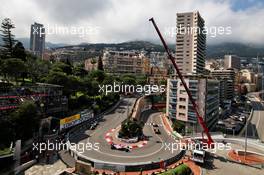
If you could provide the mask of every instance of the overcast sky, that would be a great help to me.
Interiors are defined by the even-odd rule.
[[[173,43],[176,37],[170,33],[176,25],[176,13],[183,12],[194,11],[198,10],[205,21],[206,27],[210,29],[217,27],[231,28],[231,33],[218,34],[214,37],[214,31],[206,37],[209,44],[225,42],[238,42],[258,44],[263,44],[264,38],[264,19],[264,5],[263,0],[0,0],[0,20],[9,17],[14,23],[16,27],[14,33],[18,38],[29,37],[30,29],[30,25],[35,22],[44,24],[45,28],[50,30],[46,37],[46,42],[74,44],[85,42],[92,43],[105,42],[103,43],[116,42],[121,42],[135,40],[158,40],[152,25],[148,20],[150,17],[154,17],[164,36],[168,42]],[[63,33],[59,31],[59,28],[68,30],[69,32]],[[74,33],[74,29],[78,30],[79,34]],[[83,30],[86,30],[84,35]]]

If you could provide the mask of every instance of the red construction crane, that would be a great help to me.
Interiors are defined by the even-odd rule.
[[[212,147],[214,142],[205,123],[203,119],[200,115],[198,111],[198,107],[194,99],[193,98],[191,93],[184,79],[184,78],[181,73],[175,61],[175,59],[172,55],[162,35],[153,18],[150,18],[149,21],[151,21],[154,27],[157,32],[162,43],[166,52],[167,52],[168,56],[168,57],[171,61],[174,67],[175,68],[178,75],[186,91],[191,102],[196,115],[198,121],[200,125],[203,129],[203,131],[206,133],[207,139],[206,143],[207,141],[208,146]],[[203,141],[205,141],[204,138]]]

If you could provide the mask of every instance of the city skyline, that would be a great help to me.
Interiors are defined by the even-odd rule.
[[[215,37],[208,35],[208,44],[215,44],[225,42],[234,42],[249,43],[259,45],[263,39],[264,35],[261,31],[261,28],[264,27],[264,22],[258,17],[264,14],[263,2],[256,0],[232,1],[228,0],[200,1],[194,1],[182,2],[169,0],[164,2],[158,0],[153,2],[146,1],[142,2],[136,1],[132,1],[119,2],[115,0],[103,1],[78,1],[76,4],[69,1],[48,1],[43,4],[34,0],[25,2],[20,2],[15,0],[6,2],[1,0],[0,15],[0,19],[8,17],[12,20],[16,26],[14,33],[17,38],[28,38],[30,31],[30,24],[37,22],[42,24],[48,29],[53,29],[57,27],[65,28],[86,29],[88,34],[81,36],[77,34],[63,34],[60,32],[53,34],[47,34],[46,40],[50,42],[57,43],[77,44],[86,42],[89,43],[114,43],[135,40],[140,40],[157,41],[155,33],[148,22],[149,17],[155,17],[159,22],[160,27],[166,38],[169,43],[175,43],[175,35],[171,35],[170,31],[175,27],[176,19],[176,13],[199,10],[199,11],[206,21],[205,26],[209,28],[212,27],[231,27],[233,34],[222,34]]]
[[[60,174],[115,175],[132,174],[186,175],[245,174],[263,175],[264,165],[264,34],[261,30],[264,24],[261,18],[264,14],[264,3],[260,0],[190,0],[186,1],[174,0],[147,0],[143,1],[115,0],[50,0],[42,1],[30,0],[23,2],[17,0],[1,1],[0,18],[2,22],[0,28],[0,168],[0,174]]]

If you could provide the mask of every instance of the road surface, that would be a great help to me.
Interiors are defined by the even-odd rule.
[[[87,130],[81,134],[77,134],[74,138],[75,142],[82,143],[88,143],[86,142],[95,143],[99,143],[99,150],[86,151],[80,155],[82,155],[91,160],[96,160],[100,162],[108,162],[120,164],[138,164],[148,162],[157,162],[161,160],[165,160],[172,157],[176,155],[181,151],[177,150],[172,153],[168,148],[166,151],[162,143],[170,143],[175,142],[167,133],[163,127],[162,120],[159,113],[152,111],[147,111],[142,113],[142,119],[145,123],[143,130],[144,134],[149,137],[148,144],[141,148],[136,148],[129,152],[122,151],[118,150],[112,150],[110,145],[106,141],[104,137],[107,132],[112,129],[118,127],[121,123],[127,116],[126,108],[129,106],[130,111],[136,99],[130,98],[125,98],[118,108],[113,112],[109,114],[104,116],[104,121],[100,123],[98,127],[94,130]],[[155,134],[153,127],[149,124],[154,122],[159,125],[160,135]],[[117,113],[121,110],[125,110],[125,112]]]

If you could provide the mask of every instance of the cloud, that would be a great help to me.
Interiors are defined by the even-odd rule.
[[[215,37],[207,36],[207,41],[211,44],[231,41],[236,42],[262,44],[264,39],[264,34],[262,30],[264,27],[264,21],[261,19],[264,14],[264,9],[261,1],[254,0],[249,1],[245,0],[243,5],[238,5],[244,1],[219,0],[190,0],[186,1],[174,0],[132,0],[74,0],[48,0],[44,1],[32,0],[23,1],[15,0],[0,0],[0,17],[1,21],[5,17],[10,17],[14,22],[16,26],[15,33],[16,37],[29,37],[30,24],[35,21],[44,24],[45,27],[55,28],[56,27],[71,29],[79,32],[86,29],[85,35],[79,35],[72,32],[67,34],[59,32],[47,35],[47,41],[58,43],[102,42],[121,42],[131,40],[158,40],[155,30],[148,20],[150,17],[154,17],[160,28],[163,33],[169,28],[175,27],[176,23],[176,13],[198,10],[204,19],[207,27],[231,27],[232,34],[218,35]],[[174,43],[176,36],[163,35],[168,42]]]
[[[78,23],[81,20],[90,19],[94,17],[94,16],[102,11],[107,10],[110,6],[111,8],[111,1],[107,0],[58,0],[48,0],[42,1],[36,0],[35,3],[41,11],[45,11],[46,15],[55,20],[56,22],[64,24]]]

